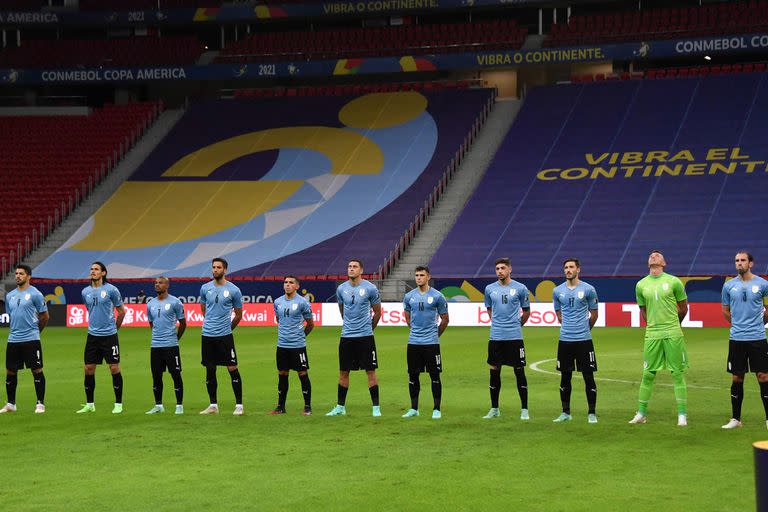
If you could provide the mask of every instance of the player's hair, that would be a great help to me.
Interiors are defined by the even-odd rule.
[[[650,251],[649,255],[652,254],[657,253],[661,255],[662,257],[664,256],[663,252],[657,249],[655,249]]]
[[[357,259],[351,259],[347,262],[349,263],[353,262],[357,262],[361,268],[361,269],[364,268],[363,262],[361,260]]]
[[[744,254],[746,255],[749,262],[754,262],[754,258],[752,254],[745,250],[741,250],[736,253],[737,254]]]
[[[290,275],[285,275],[283,280],[290,278],[291,279],[295,280],[296,284],[298,285],[300,284],[300,280],[298,277],[288,274]]]
[[[108,281],[107,277],[108,273],[108,272],[107,268],[105,264],[99,261],[95,261],[91,264],[94,265],[98,265],[104,273],[102,280],[103,283],[107,283]]]
[[[424,265],[420,265],[416,267],[414,273],[423,271],[429,274],[431,273],[429,267]]]
[[[577,268],[580,268],[580,261],[576,258],[569,258],[563,261],[563,268],[567,263],[571,262],[574,262]]]
[[[19,269],[24,270],[27,275],[30,276],[32,275],[32,270],[30,266],[23,264],[18,264],[15,266],[15,270]]]
[[[170,284],[170,280],[165,276],[161,275],[156,278],[156,279],[160,279],[165,281],[168,284]]]
[[[502,257],[504,258],[500,258],[495,261],[494,266],[501,264],[507,265],[507,266],[511,267],[511,262],[509,258],[507,257]]]
[[[220,262],[226,271],[227,268],[228,270],[228,262],[224,259],[220,257],[217,257],[212,259],[212,264],[218,262]]]

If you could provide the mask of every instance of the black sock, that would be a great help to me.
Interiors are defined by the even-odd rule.
[[[589,414],[595,414],[596,408],[597,393],[597,389],[595,381],[593,372],[583,372],[582,374],[584,381]]]
[[[120,372],[112,375],[113,386],[115,395],[115,403],[122,403],[123,384],[123,380],[122,376]]]
[[[44,404],[45,390],[45,386],[46,382],[45,377],[42,371],[38,373],[33,373],[35,391],[38,404]]]
[[[572,372],[568,371],[569,372],[563,371],[561,374],[560,391],[560,395],[562,407],[562,412],[566,414],[570,414],[570,400],[572,388]]]
[[[418,406],[420,389],[420,377],[419,373],[413,373],[409,375],[409,391],[411,402],[411,408],[417,410],[418,410]]]
[[[768,382],[760,382],[760,392],[763,404],[766,417],[766,420],[768,420]]]
[[[232,388],[234,393],[235,399],[237,405],[242,405],[242,382],[240,374],[238,368],[233,371],[229,372],[231,378],[232,384]]]
[[[86,403],[94,403],[95,387],[95,375],[91,374],[91,375],[86,374],[84,377],[84,385],[86,396]]]
[[[284,410],[286,401],[287,394],[289,387],[289,376],[285,375],[279,374],[278,385],[278,402],[277,407]]]
[[[490,383],[489,385],[491,401],[491,408],[499,408],[499,398],[500,390],[501,386],[500,369],[490,369]]]
[[[344,387],[340,384],[338,385],[337,396],[337,404],[341,406],[345,405],[346,398],[348,390],[348,387]]]
[[[744,385],[743,381],[741,382],[732,382],[730,392],[731,397],[732,413],[732,418],[740,420],[743,400],[744,394]]]
[[[373,386],[369,387],[369,391],[371,398],[373,407],[374,406],[379,406],[379,388],[378,384]]]
[[[215,405],[217,404],[217,385],[216,366],[211,366],[206,368],[206,385],[207,391],[209,395],[210,404]]]
[[[430,374],[432,385],[431,383],[433,398],[434,410],[440,410],[441,406],[442,386],[439,373]]]
[[[18,378],[17,374],[12,375],[6,375],[6,385],[7,399],[8,403],[15,405],[16,401],[16,393]]]
[[[306,374],[299,374],[299,380],[300,380],[305,407],[311,407],[311,384],[309,376],[305,373]]]
[[[152,372],[154,401],[156,405],[162,404],[163,386],[163,372]]]
[[[517,384],[517,388],[520,396],[521,404],[522,409],[528,409],[528,400],[527,377],[526,379],[524,368],[520,367],[521,368],[514,368]]]
[[[182,377],[180,371],[172,371],[171,374],[174,384],[174,388],[176,399],[176,405],[183,405],[183,382]]]

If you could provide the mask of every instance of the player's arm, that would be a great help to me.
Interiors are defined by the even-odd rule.
[[[687,299],[684,299],[677,302],[677,309],[679,321],[682,322],[686,316],[688,312],[688,303]]]
[[[449,323],[449,313],[439,314],[440,319],[440,323],[438,327],[438,337],[440,337],[446,329]]]
[[[204,317],[205,316],[206,310],[206,306],[205,302],[200,302],[200,305],[201,313]]]
[[[590,314],[589,323],[589,328],[591,331],[598,319],[599,315],[598,309],[599,301],[596,292],[594,288],[590,288],[589,293],[589,316]]]
[[[725,319],[729,324],[732,322],[732,317],[730,307],[729,305],[722,305],[722,312]],[[764,323],[765,321],[765,312],[764,314]]]
[[[125,306],[122,304],[116,308],[118,312],[118,314],[116,320],[116,329],[120,329],[126,314],[126,310]]]
[[[521,323],[521,327],[525,325],[530,316],[530,293],[527,288],[523,287],[522,291],[519,295],[520,299],[520,305],[522,309]]]
[[[525,324],[529,318],[531,312],[530,307],[525,307],[523,308],[522,309],[521,322],[521,326],[525,325]]]
[[[557,293],[555,289],[553,292],[553,307],[555,311],[558,322],[562,325],[562,316],[561,307]]]
[[[411,325],[411,316],[410,312],[406,310],[405,312],[404,310],[404,318],[408,327],[412,326]]]
[[[673,284],[673,290],[675,298],[677,302],[677,309],[679,321],[682,323],[688,312],[688,303],[683,282],[676,278]]]
[[[241,307],[235,307],[234,310],[235,315],[234,316],[231,323],[231,330],[234,330],[240,322],[242,318],[243,314],[243,308]]]
[[[646,310],[645,306],[639,306],[640,310],[640,313],[643,321],[647,323],[647,317]]]
[[[591,330],[597,322],[599,314],[597,309],[593,309],[595,310],[589,310],[589,329]]]
[[[305,337],[309,335],[315,326],[313,317],[311,315],[310,317],[305,319],[304,333]]]
[[[49,321],[49,314],[47,310],[46,311],[40,312],[38,314],[38,324],[39,332],[42,333],[46,326]]]
[[[372,330],[375,330],[382,315],[381,309],[381,305],[382,304],[378,303],[377,304],[373,304],[371,307],[374,313],[373,315],[372,322]]]
[[[179,324],[177,328],[177,340],[181,339],[186,329],[187,325],[186,318],[181,318],[179,319],[178,320]]]
[[[639,307],[641,316],[643,321],[647,323],[647,316],[645,300],[642,290],[638,283],[636,286],[636,301]]]

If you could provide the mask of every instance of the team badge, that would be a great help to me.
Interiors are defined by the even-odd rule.
[[[165,304],[164,308],[166,311],[170,310],[171,306],[170,304]]]
[[[101,298],[105,298],[107,295],[106,291],[102,291],[100,295],[101,295]]]
[[[223,295],[226,299],[227,296],[228,298],[230,294],[228,290],[225,290],[223,293]]]
[[[759,287],[757,285],[753,285],[752,288],[752,292],[756,294],[757,292],[758,294]]]
[[[662,285],[662,289],[666,291],[667,289],[668,291],[669,285],[668,283],[667,283],[663,283]]]
[[[31,295],[32,294],[27,293],[26,295],[25,293],[24,299],[28,301],[30,299]]]
[[[584,297],[584,293],[583,291],[579,291],[577,294],[577,295],[579,299],[583,299]]]
[[[361,289],[359,292],[359,295],[362,297],[366,296],[365,295],[365,290]]]
[[[293,310],[297,310],[298,306],[298,304],[293,304],[292,307]]]
[[[428,297],[427,302],[429,303],[427,304],[432,304],[433,300],[433,297]]]
[[[510,292],[511,295],[516,295],[517,291],[516,289],[512,289]]]

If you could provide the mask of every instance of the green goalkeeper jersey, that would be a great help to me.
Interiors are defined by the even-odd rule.
[[[636,297],[638,305],[646,309],[647,326],[644,339],[659,339],[679,337],[683,335],[677,311],[677,302],[688,299],[684,287],[680,279],[665,272],[658,276],[649,275],[639,281],[636,286]]]

